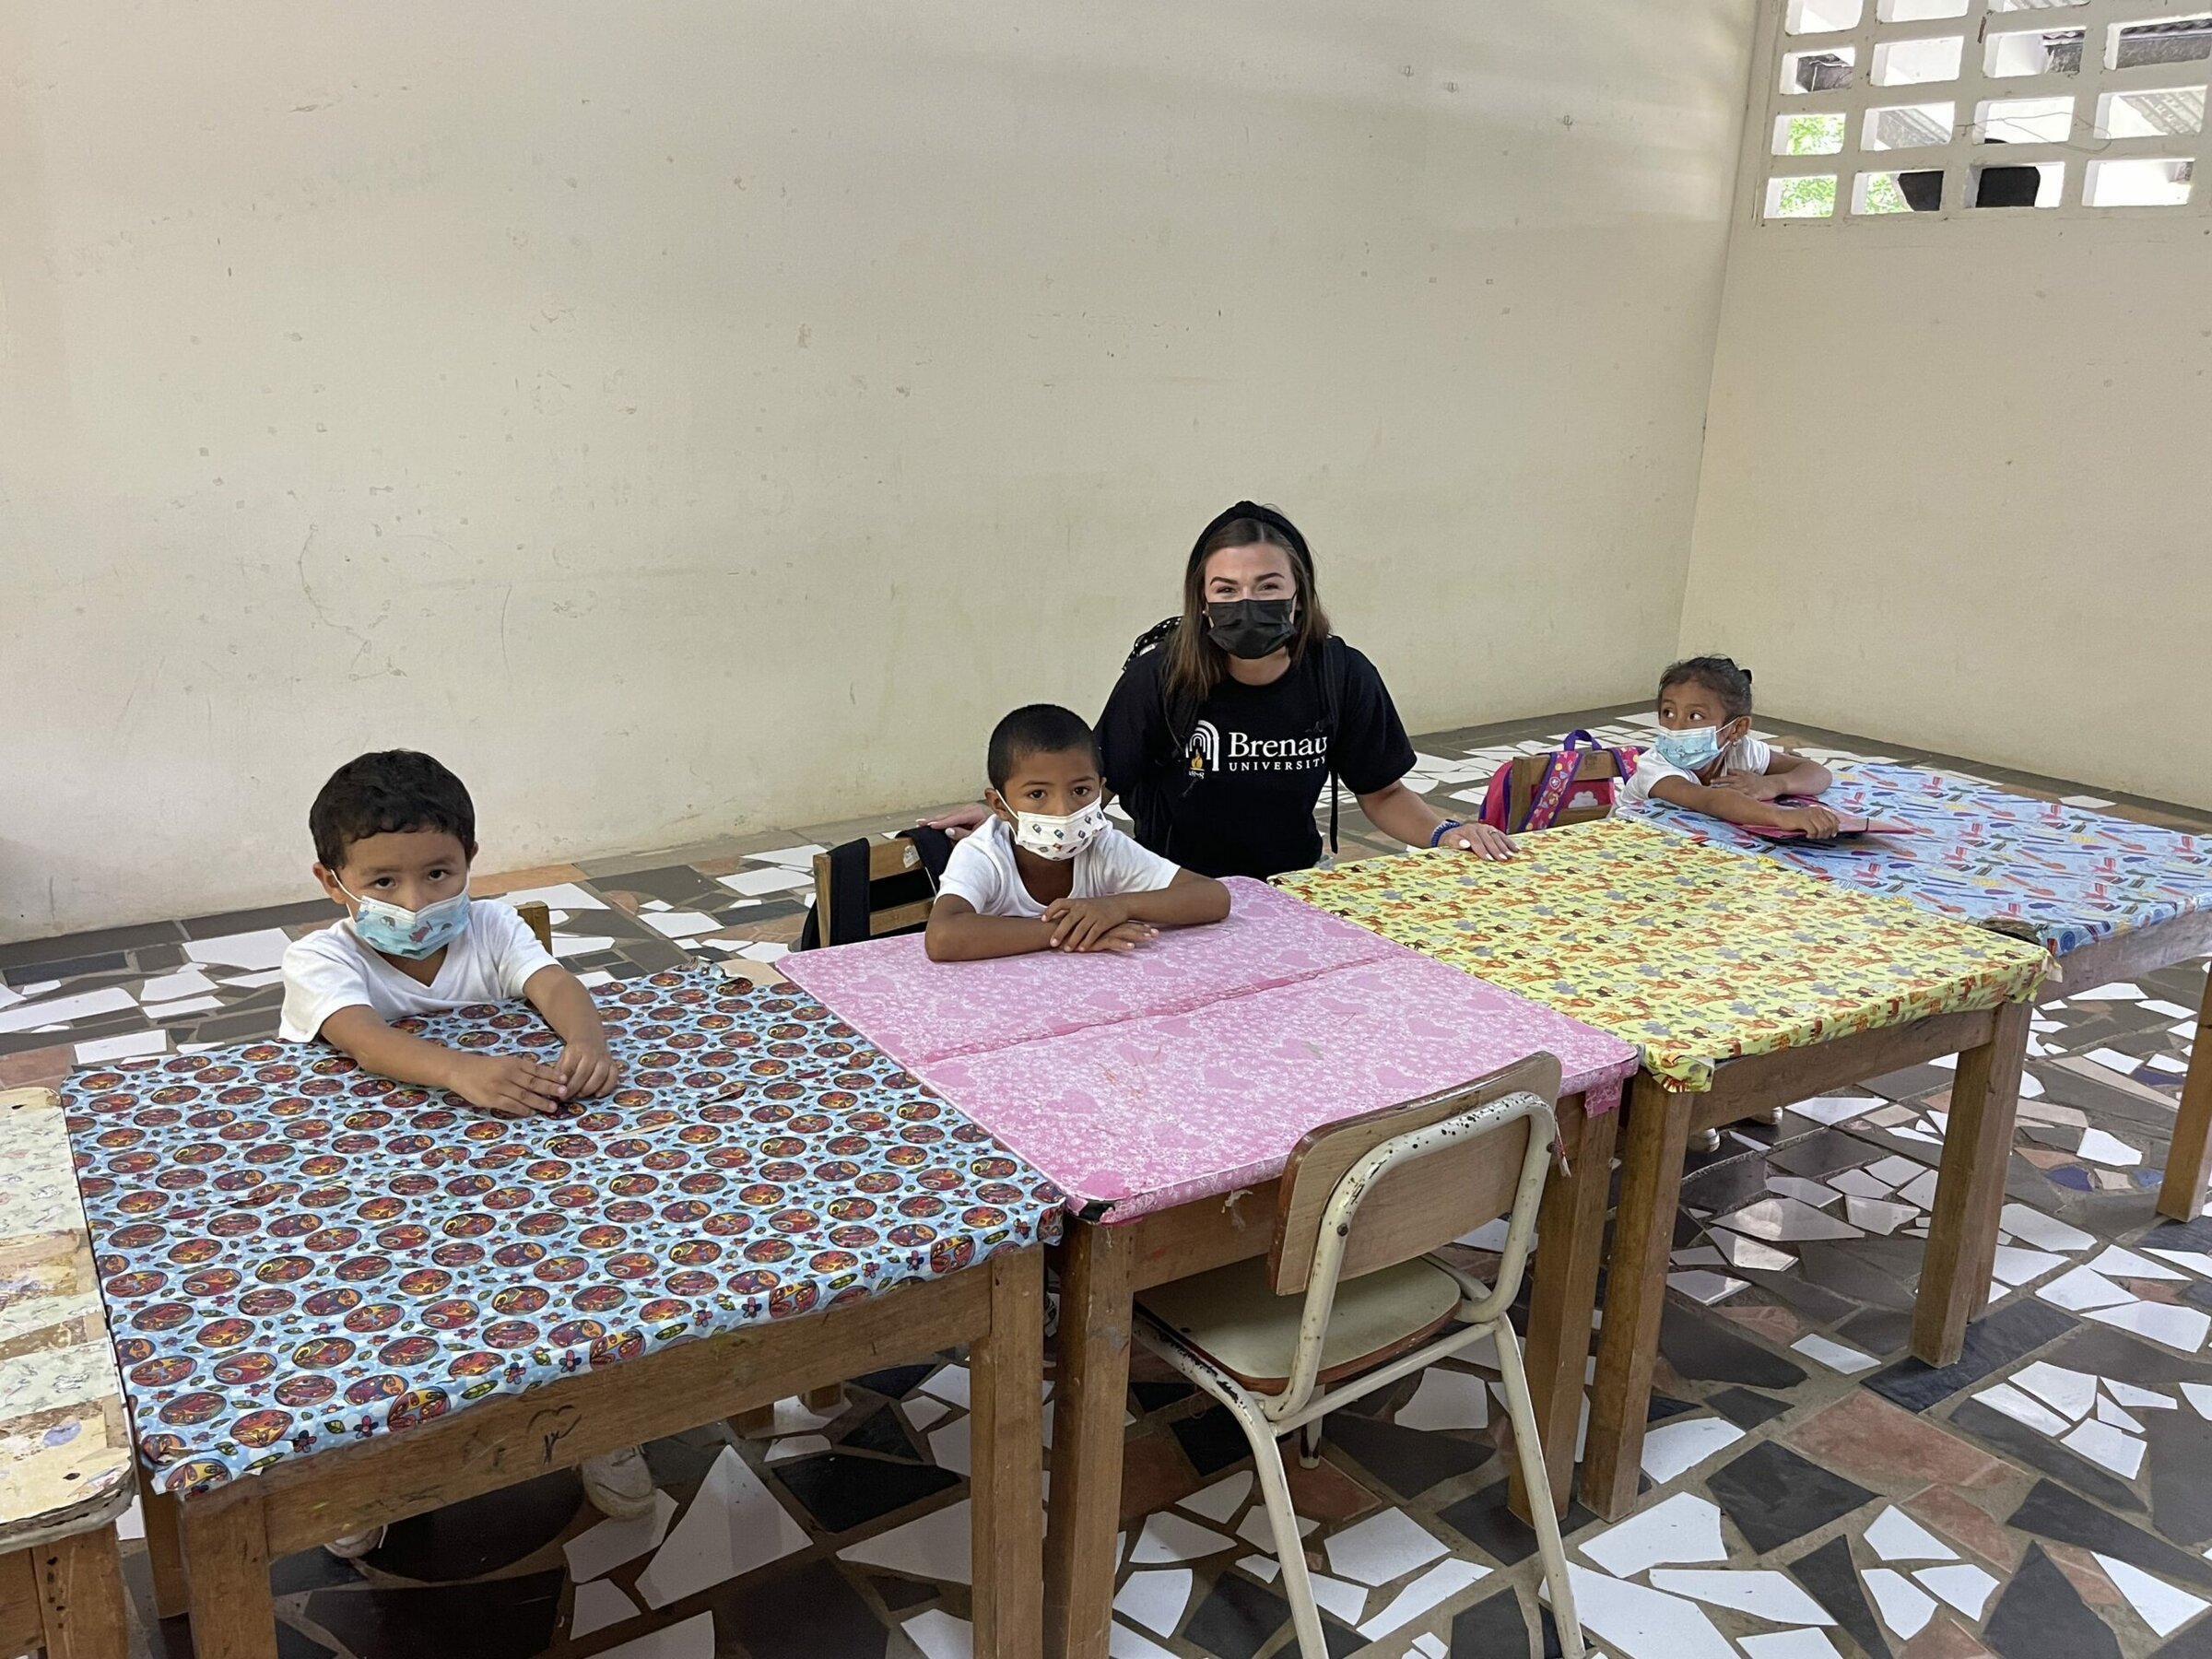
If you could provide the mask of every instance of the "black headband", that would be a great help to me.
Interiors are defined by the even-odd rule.
[[[1241,500],[1216,516],[1203,530],[1194,543],[1191,557],[1194,564],[1207,542],[1221,526],[1239,520],[1253,520],[1280,531],[1290,544],[1290,550],[1311,580],[1313,573],[1313,560],[1304,537],[1294,524],[1275,509],[1248,500]]]

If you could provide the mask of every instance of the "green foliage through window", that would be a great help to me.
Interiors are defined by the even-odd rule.
[[[1837,180],[1831,176],[1796,178],[1776,181],[1777,190],[1770,217],[1791,218],[1831,217],[1834,211]]]
[[[1905,213],[1912,210],[1896,182],[1895,176],[1888,174],[1878,174],[1866,177],[1862,212],[1869,214],[1884,214]]]
[[[1824,155],[1841,152],[1844,139],[1846,117],[1841,113],[1793,115],[1787,120],[1785,154],[1793,156]]]

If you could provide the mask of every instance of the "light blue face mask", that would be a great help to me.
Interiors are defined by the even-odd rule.
[[[1696,772],[1713,762],[1722,752],[1717,729],[1710,725],[1678,730],[1663,730],[1654,735],[1653,747],[1662,760],[1685,771]]]
[[[341,887],[359,907],[353,924],[356,933],[370,947],[386,954],[415,959],[426,959],[459,937],[468,925],[469,896],[466,890],[416,911],[373,898],[362,898]]]

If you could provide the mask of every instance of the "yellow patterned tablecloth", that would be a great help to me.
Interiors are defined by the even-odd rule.
[[[1613,819],[1518,838],[1514,861],[1498,865],[1448,851],[1380,858],[1279,878],[1286,890],[1416,949],[1644,1047],[1644,1065],[1670,1088],[1707,1090],[1718,1063],[1959,1010],[1987,1008],[2028,996],[2049,965],[2042,948],[1928,912],[1904,900],[1866,895],[1631,821]]]

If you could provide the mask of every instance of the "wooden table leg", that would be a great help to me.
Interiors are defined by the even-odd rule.
[[[1045,1545],[1045,1653],[1056,1659],[1106,1659],[1113,1590],[1129,1362],[1134,1247],[1127,1229],[1101,1227],[1070,1219],[1061,1253],[1053,1481]]]
[[[140,1501],[157,1617],[165,1619],[182,1616],[188,1610],[189,1597],[182,1547],[180,1505],[171,1493],[154,1490],[142,1480]]]
[[[773,1403],[734,1415],[726,1419],[727,1425],[735,1435],[741,1439],[763,1439],[771,1436],[775,1416]]]
[[[1032,1250],[993,1257],[991,1335],[971,1346],[972,1625],[974,1659],[1026,1659],[1041,1652],[1043,1619],[1042,1574],[1043,1527],[1041,1390],[1043,1301],[1041,1250]]]
[[[1555,1172],[1547,1184],[1540,1216],[1524,1355],[1548,1472],[1555,1512],[1564,1516],[1571,1491],[1575,1445],[1583,1395],[1583,1379],[1604,1241],[1606,1208],[1619,1111],[1583,1117],[1582,1096],[1561,1101],[1562,1131],[1571,1131],[1570,1115],[1582,1120],[1579,1135],[1568,1132],[1566,1138],[1577,1147],[1565,1177]],[[1510,1505],[1525,1523],[1532,1513],[1516,1459],[1512,1477]]]
[[[127,1659],[129,1628],[115,1527],[112,1524],[44,1545],[37,1550],[37,1573],[42,1606],[46,1659]]]
[[[807,1392],[803,1397],[803,1403],[808,1410],[817,1414],[829,1414],[841,1411],[844,1402],[843,1383],[839,1382],[827,1384]]]
[[[1999,1008],[1990,1041],[1959,1055],[1914,1314],[1912,1352],[1931,1366],[1949,1366],[1960,1358],[1969,1322],[1986,1301],[2011,1152],[2019,1083],[2031,1008],[2023,1001]]]
[[[191,1592],[191,1629],[196,1659],[278,1659],[263,1501],[258,1494],[248,1492],[233,1498],[225,1493],[218,1508],[197,1502],[180,1505]]]
[[[2212,1153],[2212,1059],[2207,1058],[2207,1038],[2212,1036],[2212,972],[2208,972],[2196,1028],[2190,1066],[2185,1077],[2169,1156],[2157,1206],[2159,1213],[2178,1220],[2193,1219],[2204,1206],[2208,1153]]]
[[[34,1570],[34,1551],[27,1548],[0,1553],[0,1653],[37,1653],[43,1641],[42,1609]]]
[[[1582,1488],[1583,1501],[1602,1519],[1616,1520],[1631,1509],[1638,1494],[1642,1446],[1689,1126],[1697,1096],[1665,1090],[1650,1073],[1640,1071],[1630,1085],[1621,1194],[1616,1222]]]

